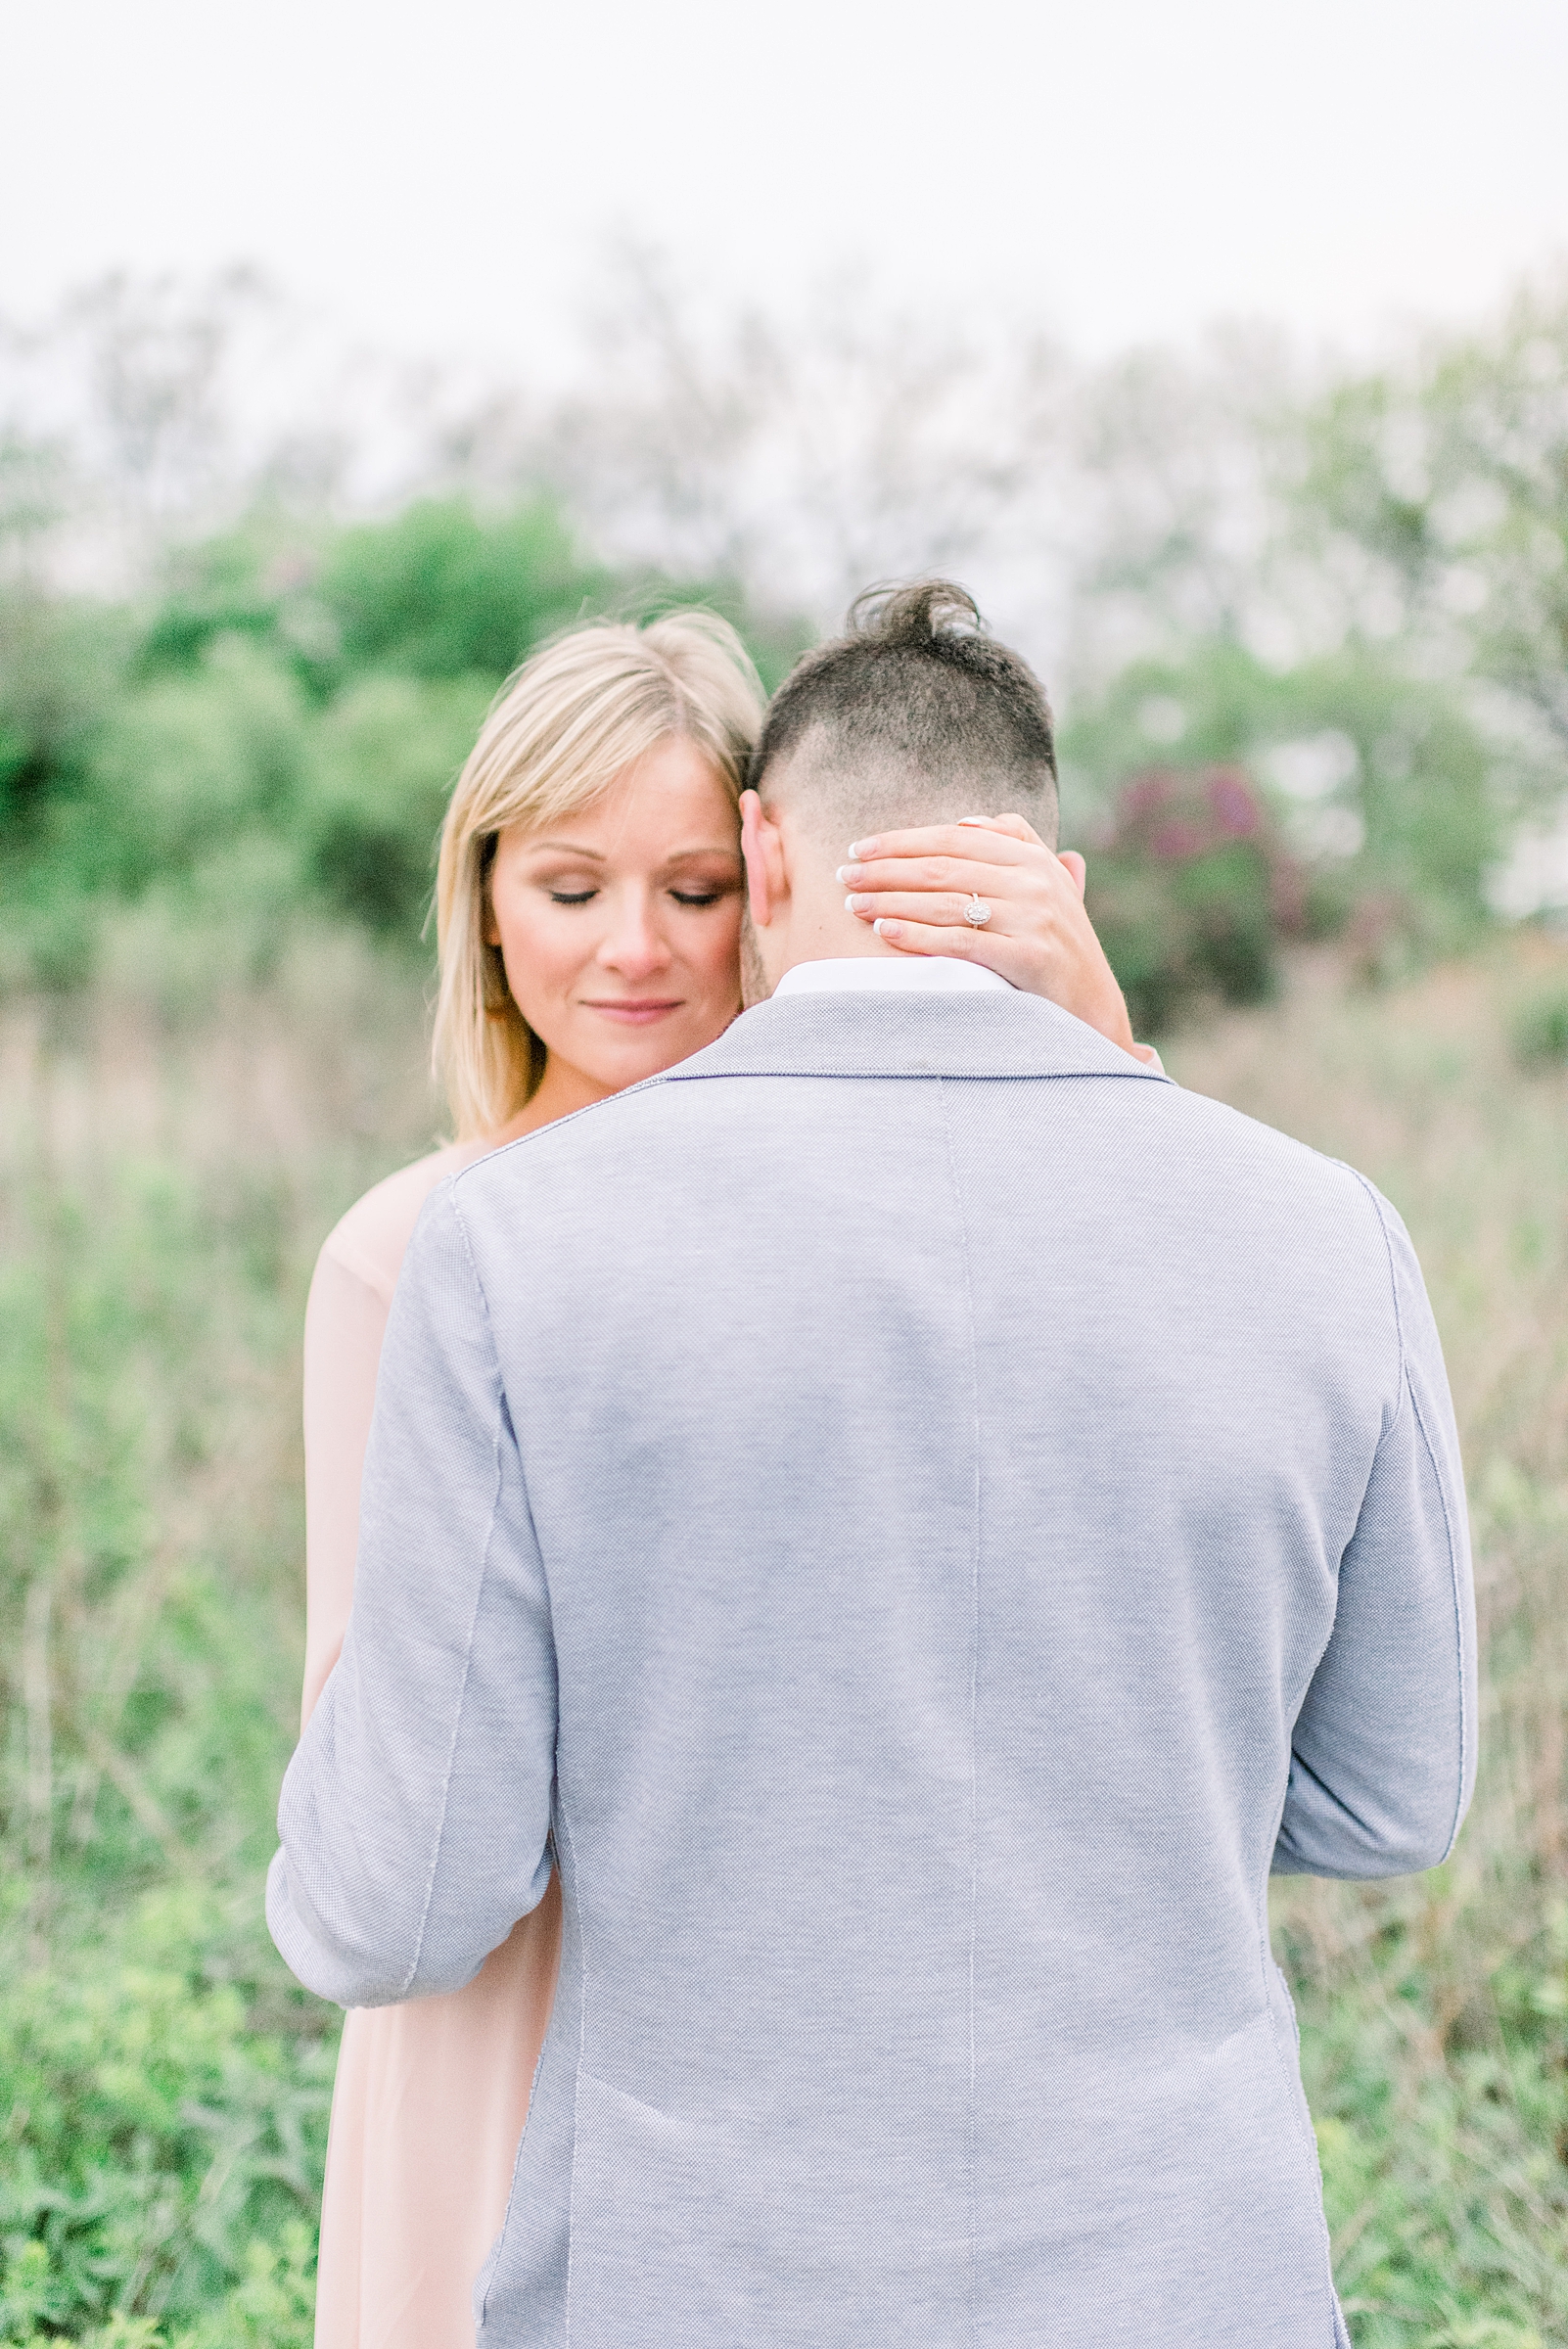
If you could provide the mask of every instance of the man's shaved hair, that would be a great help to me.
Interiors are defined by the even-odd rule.
[[[869,590],[851,609],[847,633],[805,655],[774,697],[750,762],[749,783],[768,803],[821,811],[825,829],[872,832],[976,814],[1019,813],[1053,847],[1057,836],[1056,769],[1052,718],[1043,689],[1026,661],[989,636],[971,595],[949,581],[932,580]]]

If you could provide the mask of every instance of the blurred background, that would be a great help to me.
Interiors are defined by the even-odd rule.
[[[1359,2348],[1511,2349],[1568,2340],[1568,13],[1525,0],[1328,0],[1289,15],[1228,0],[888,9],[806,0],[781,21],[688,0],[668,10],[281,0],[262,19],[176,0],[64,0],[7,18],[8,122],[0,157],[0,1657],[6,1691],[0,1946],[0,2342],[291,2349],[309,2341],[314,2234],[337,2018],[287,1981],[259,1920],[276,1788],[297,1726],[303,1610],[298,1337],[314,1250],[348,1201],[442,1129],[425,1070],[432,845],[445,796],[490,696],[531,643],[579,616],[707,600],[737,620],[770,684],[869,581],[940,567],[1046,677],[1062,725],[1064,825],[1135,1019],[1178,1077],[1363,1168],[1410,1222],[1444,1331],[1465,1445],[1482,1590],[1485,1738],[1477,1810],[1448,1866],[1394,1887],[1285,1886],[1274,1940],[1296,1992],[1342,2292]]]

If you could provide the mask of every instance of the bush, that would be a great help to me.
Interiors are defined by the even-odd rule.
[[[33,846],[46,830],[54,811],[81,790],[97,731],[122,696],[125,664],[132,633],[127,615],[111,607],[54,600],[24,589],[0,594],[0,848],[9,857]]]
[[[257,511],[234,530],[174,555],[169,566],[168,588],[144,625],[132,666],[142,679],[193,673],[223,639],[241,639],[264,648],[319,698],[328,698],[346,681],[369,670],[389,670],[434,680],[482,673],[498,683],[548,630],[589,607],[600,608],[615,582],[581,559],[554,507],[538,499],[509,514],[481,517],[465,499],[420,501],[389,521],[337,530],[276,511]]]
[[[418,502],[391,523],[351,530],[332,548],[315,586],[316,598],[335,625],[343,670],[391,669],[425,679],[457,679],[478,672],[499,682],[536,641],[588,607],[601,608],[612,583],[607,575],[579,564],[570,535],[552,506],[537,501],[509,516],[484,521],[462,500]]]
[[[193,2326],[166,2330],[156,2318],[113,2312],[106,2325],[78,2336],[87,2349],[310,2349],[314,2334],[315,2250],[311,2231],[298,2221],[287,2228],[277,2246],[255,2241],[246,2247],[240,2282],[200,2315]],[[43,2349],[63,2338],[57,2330],[38,2328],[48,2322],[53,2285],[47,2249],[35,2242],[25,2246],[0,2304],[0,2344],[5,2349]]]
[[[310,2248],[330,2100],[331,2047],[314,2038],[298,2041],[249,2032],[240,1990],[208,1974],[202,1954],[214,1922],[189,1898],[145,1913],[116,1944],[88,1939],[60,1969],[13,1975],[0,2002],[0,2084],[25,2134],[0,2167],[0,2342],[88,2337],[114,2318],[142,2326],[149,2342],[195,2323],[202,2349],[237,2342],[308,2340]],[[270,2308],[287,2317],[291,2304],[304,2330],[244,2328]]]
[[[1361,645],[1277,672],[1232,639],[1196,644],[1180,660],[1133,663],[1063,731],[1065,813],[1070,827],[1120,826],[1125,778],[1170,767],[1193,776],[1217,768],[1238,767],[1268,788],[1274,839],[1297,862],[1300,917],[1316,933],[1350,927],[1354,957],[1367,978],[1392,981],[1431,957],[1472,944],[1489,919],[1484,886],[1504,840],[1507,785],[1454,687],[1403,672],[1387,655]]]
[[[37,594],[0,594],[0,990],[38,980],[51,989],[71,987],[90,970],[101,896],[111,864],[102,824],[83,808],[91,794],[91,760],[102,728],[123,692],[123,665],[130,632],[123,614],[102,608],[55,603]]]
[[[1188,1002],[1209,992],[1237,1003],[1261,1000],[1274,990],[1278,937],[1303,926],[1304,898],[1300,871],[1284,850],[1268,804],[1245,773],[1231,766],[1190,772],[1152,768],[1124,787],[1090,868],[1088,906],[1127,997],[1135,1031],[1161,1034]]]
[[[348,689],[319,722],[307,831],[312,877],[334,906],[382,936],[417,940],[432,888],[437,838],[451,788],[494,691],[488,678],[471,675],[437,684],[394,675],[364,679]]]
[[[285,836],[295,829],[300,809],[311,747],[310,713],[297,683],[269,652],[238,637],[214,640],[192,676],[160,680],[130,693],[102,729],[91,762],[92,789],[79,816],[76,861],[135,896],[157,876],[191,873],[204,856],[230,845],[238,834],[258,828]]]

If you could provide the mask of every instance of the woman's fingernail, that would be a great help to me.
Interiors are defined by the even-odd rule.
[[[853,887],[864,877],[860,865],[852,863],[838,868],[837,877],[843,884]]]
[[[880,917],[873,925],[876,934],[886,940],[896,940],[899,934],[899,924],[895,921]]]
[[[851,844],[849,853],[852,859],[861,859],[876,855],[881,843],[878,838],[871,838],[866,840]]]
[[[869,910],[872,903],[871,898],[864,895],[850,894],[846,897],[845,905],[847,910],[856,915]]]

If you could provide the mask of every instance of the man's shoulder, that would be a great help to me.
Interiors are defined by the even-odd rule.
[[[880,1087],[897,1079],[992,1085],[1002,1080],[1023,1148],[1037,1118],[1050,1119],[1070,1100],[1076,1126],[1113,1130],[1125,1146],[1186,1170],[1198,1183],[1277,1185],[1283,1197],[1310,1191],[1373,1208],[1379,1196],[1357,1171],[1222,1101],[1189,1090],[1130,1057],[1070,1016],[1034,997],[1005,999],[1006,1022],[965,1022],[978,998],[956,998],[960,1017],[911,1021],[896,997],[892,1020],[798,1020],[795,1005],[843,1007],[846,997],[794,998],[789,1007],[766,1003],[742,1016],[720,1039],[673,1068],[526,1136],[455,1172],[446,1186],[462,1212],[506,1211],[523,1193],[555,1191],[563,1183],[634,1180],[642,1154],[675,1151],[694,1174],[701,1153],[750,1150],[759,1125],[787,1134],[813,1121],[801,1089],[815,1080],[839,1087]]]
[[[1032,1024],[1043,1044],[1034,1063],[1012,1052],[992,1076],[900,1070],[924,1082],[888,1085],[885,1072],[828,1070],[803,1054],[795,1073],[780,1070],[745,1036],[739,1052],[706,1054],[505,1147],[453,1175],[440,1191],[454,1213],[452,1235],[486,1297],[569,1300],[577,1313],[586,1294],[653,1293],[668,1267],[749,1260],[757,1229],[805,1267],[842,1246],[847,1220],[900,1232],[917,1263],[957,1186],[981,1250],[1017,1249],[1020,1231],[1057,1234],[1065,1225],[1118,1292],[1134,1293],[1156,1263],[1167,1285],[1190,1278],[1202,1293],[1253,1281],[1260,1308],[1314,1326],[1381,1313],[1399,1241],[1371,1185],[1353,1170],[1222,1102],[1181,1088],[1102,1043],[1047,1035],[1050,1023]]]
[[[1165,1086],[1156,1115],[1175,1142],[1187,1144],[1194,1153],[1212,1161],[1218,1168],[1227,1162],[1274,1168],[1283,1179],[1317,1184],[1343,1195],[1378,1196],[1367,1179],[1348,1164],[1224,1101],[1173,1082]]]
[[[461,1213],[512,1195],[531,1181],[547,1179],[553,1169],[597,1162],[621,1149],[627,1131],[647,1118],[634,1106],[665,1084],[663,1077],[651,1079],[556,1120],[454,1170],[441,1189]]]

